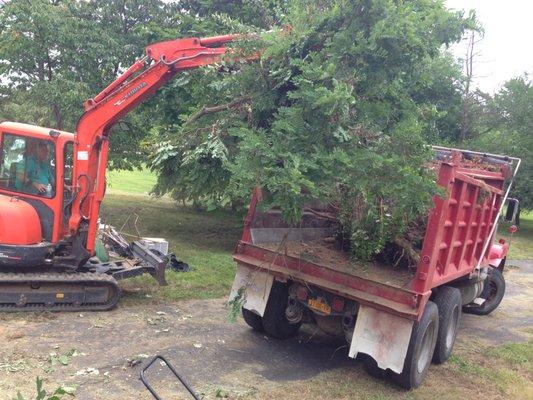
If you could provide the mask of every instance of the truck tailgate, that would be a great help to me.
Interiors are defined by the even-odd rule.
[[[304,258],[270,249],[266,246],[256,245],[240,241],[233,259],[241,266],[270,272],[280,279],[289,279],[315,285],[338,294],[358,301],[363,304],[388,311],[394,314],[411,319],[417,319],[421,309],[429,297],[429,293],[423,295],[415,293],[406,287],[400,287],[398,280],[393,281],[380,278],[379,275],[371,274],[365,275],[364,271],[348,270],[345,266],[337,264],[323,264],[318,261]]]

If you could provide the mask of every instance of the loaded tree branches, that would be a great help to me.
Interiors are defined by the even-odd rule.
[[[291,32],[283,34],[269,33],[244,44],[243,52],[251,48],[264,49],[260,62],[242,64],[223,76],[215,69],[202,70],[189,75],[188,84],[195,88],[187,94],[195,106],[182,116],[180,125],[160,131],[158,141],[167,140],[156,154],[154,168],[160,171],[159,193],[169,192],[177,199],[194,195],[205,200],[209,206],[237,201],[246,202],[253,187],[262,186],[269,206],[280,207],[284,220],[298,222],[306,204],[315,200],[338,203],[343,236],[351,242],[352,253],[359,258],[370,259],[383,250],[386,244],[405,237],[409,223],[426,213],[436,189],[433,174],[424,167],[432,156],[425,139],[446,119],[441,108],[454,93],[453,84],[457,71],[455,64],[441,49],[460,39],[464,31],[474,25],[474,21],[445,9],[441,2],[418,0],[402,1],[328,0],[319,2],[297,1],[291,3],[281,23],[293,26]],[[186,136],[192,132],[199,145],[191,152]],[[245,101],[251,105],[245,114],[238,105]],[[211,129],[202,129],[203,125],[216,126],[217,134]],[[238,99],[228,104],[227,98]]]

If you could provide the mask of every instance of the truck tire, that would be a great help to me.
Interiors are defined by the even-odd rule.
[[[484,283],[485,285],[483,290],[479,297],[484,298],[485,302],[480,306],[474,304],[463,307],[463,311],[470,314],[481,315],[488,315],[498,307],[504,297],[506,284],[502,273],[499,269],[491,268],[487,277]]]
[[[425,307],[422,317],[419,321],[414,323],[410,341],[406,357],[404,364],[403,371],[399,374],[392,373],[393,379],[401,386],[408,390],[419,387],[425,378],[432,359],[437,338],[439,321],[438,310],[437,306],[432,301],[428,301]]]
[[[377,363],[371,356],[364,354],[362,359],[363,363],[363,366],[366,372],[371,376],[378,379],[382,379],[386,377],[387,375],[387,371],[380,368]]]
[[[439,364],[445,362],[451,355],[457,334],[459,323],[461,317],[462,299],[459,289],[449,286],[440,287],[433,299],[438,309],[439,319],[439,326],[435,349],[433,355],[433,362]]]
[[[290,324],[285,315],[285,311],[288,303],[289,285],[285,283],[274,281],[272,287],[262,320],[264,331],[269,335],[275,338],[282,339],[287,339],[296,336],[302,323]]]
[[[243,318],[248,325],[253,329],[259,332],[263,332],[263,318],[257,314],[243,307],[242,312]]]

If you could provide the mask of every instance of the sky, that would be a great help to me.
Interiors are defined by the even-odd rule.
[[[484,28],[485,32],[484,36],[480,42],[476,44],[475,52],[480,54],[474,60],[474,85],[485,92],[494,93],[506,81],[511,78],[529,72],[533,76],[533,0],[446,0],[445,2],[448,8],[469,10],[474,8],[477,18]],[[466,53],[467,43],[463,42],[454,46],[452,50],[457,57],[464,58]]]

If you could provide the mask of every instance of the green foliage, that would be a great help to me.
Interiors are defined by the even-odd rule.
[[[264,186],[270,205],[281,207],[286,220],[297,220],[305,203],[312,199],[335,202],[341,197],[344,234],[360,244],[356,254],[367,259],[405,229],[406,222],[425,211],[434,188],[423,166],[430,156],[424,142],[449,144],[459,141],[464,100],[460,94],[465,81],[457,62],[446,52],[446,46],[460,39],[466,30],[480,30],[474,17],[446,10],[442,1],[422,0],[327,0],[314,2],[274,0],[182,0],[178,2],[135,0],[126,2],[62,0],[8,1],[0,5],[0,119],[9,119],[73,131],[82,110],[82,101],[95,95],[143,53],[142,49],[151,42],[187,36],[207,36],[230,32],[258,32],[273,28],[278,31],[238,45],[247,51],[262,49],[263,55],[257,64],[228,60],[220,65],[183,73],[156,95],[114,127],[111,139],[110,166],[116,168],[140,167],[148,156],[158,180],[153,192],[208,207],[246,205],[252,186]],[[513,190],[525,208],[533,208],[531,192],[531,84],[526,76],[511,81],[494,97],[478,93],[471,108],[472,122],[470,135],[475,148],[520,156],[525,160]],[[223,111],[191,118],[206,107],[225,104]],[[291,26],[290,33],[279,34],[279,26]],[[364,202],[364,213],[353,208]]]
[[[504,360],[508,363],[514,366],[531,364],[533,361],[533,341],[529,341],[524,343],[508,343],[503,345],[490,348],[488,352],[487,352],[490,357],[496,357]]]
[[[238,290],[234,298],[227,302],[227,306],[229,311],[228,316],[229,321],[233,323],[236,321],[241,312],[241,310],[246,300],[245,297],[246,291],[246,287],[242,285]]]
[[[74,396],[76,389],[75,387],[65,386],[61,386],[51,393],[48,393],[43,387],[43,380],[37,376],[36,381],[36,394],[34,398],[36,400],[59,400],[63,399],[65,395]],[[19,391],[16,398],[14,396],[13,400],[31,400],[24,397]]]
[[[77,355],[77,353],[76,349],[72,349],[70,350],[64,354],[59,354],[55,352],[51,352],[49,356],[49,362],[52,367],[54,366],[61,365],[65,366],[69,364],[69,363],[72,358],[73,357]]]
[[[153,36],[146,31],[152,24],[163,30],[176,22],[172,19],[178,8],[161,1],[139,0],[124,2],[96,0],[90,2],[71,0],[47,0],[25,1],[14,0],[5,2],[0,8],[0,97],[1,105],[0,118],[73,131],[83,111],[83,101],[94,96],[137,58]],[[146,135],[145,122],[138,113],[133,113],[115,127],[111,141],[111,166],[118,168],[141,164],[143,155],[139,150],[138,142]]]
[[[440,2],[422,0],[401,2],[385,1],[331,1],[317,2],[297,1],[291,3],[281,22],[292,27],[291,32],[263,34],[259,40],[246,42],[242,47],[264,49],[259,63],[242,63],[228,62],[220,74],[220,68],[210,68],[183,75],[177,91],[183,91],[189,108],[180,110],[179,123],[154,127],[152,134],[158,145],[153,160],[153,168],[160,174],[156,193],[170,192],[174,198],[223,204],[233,201],[245,202],[254,186],[261,186],[266,190],[268,206],[280,207],[286,220],[297,221],[305,204],[314,199],[335,203],[342,197],[344,233],[361,245],[353,248],[355,255],[366,260],[381,250],[386,242],[403,232],[408,221],[427,211],[435,186],[424,166],[431,156],[423,138],[438,134],[439,124],[447,127],[442,105],[456,94],[451,81],[458,74],[457,65],[440,49],[460,38],[473,21],[446,10]],[[228,104],[222,113],[207,113],[198,119],[194,114],[208,106]],[[444,78],[435,78],[442,70]]]
[[[206,19],[216,14],[223,15],[229,15],[243,23],[249,25],[266,28],[278,23],[280,17],[284,10],[286,1],[280,0],[186,0],[180,0],[180,7],[186,10],[197,18]]]
[[[482,115],[478,116],[479,122],[486,130],[470,143],[471,147],[484,151],[518,157],[522,159],[522,163],[516,178],[511,194],[520,200],[522,208],[529,210],[533,209],[533,92],[533,86],[529,76],[525,75],[510,80],[503,86],[501,90],[492,97],[486,98],[485,111]]]

